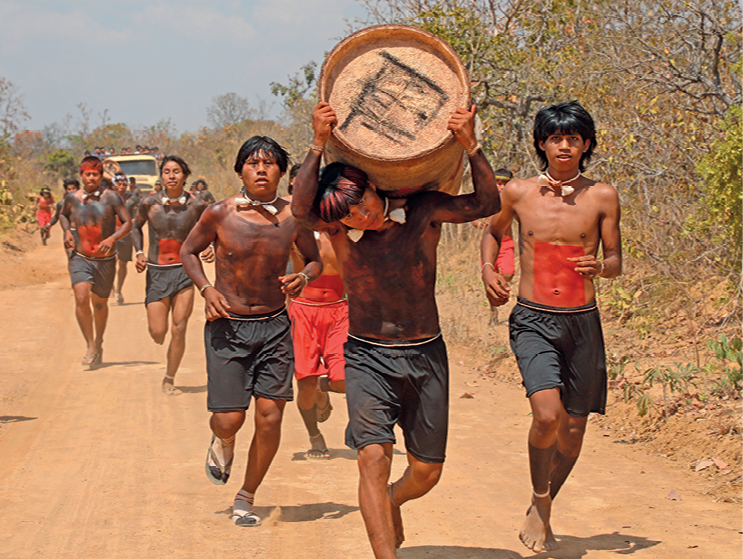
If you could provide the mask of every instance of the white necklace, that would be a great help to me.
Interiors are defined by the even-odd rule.
[[[388,219],[397,223],[404,224],[406,221],[406,213],[404,208],[397,208],[388,213],[389,203],[389,198],[385,198],[385,206],[383,214],[386,222]],[[358,242],[363,236],[365,230],[359,229],[349,229],[347,232],[347,236],[354,242]]]
[[[235,197],[234,202],[237,207],[262,206],[270,213],[275,216],[278,212],[278,209],[273,205],[278,198],[278,193],[271,201],[263,202],[249,198],[244,188],[241,191],[241,197]]]
[[[163,201],[162,199],[164,205],[177,204],[182,205],[186,203],[187,199],[185,191],[181,196],[173,198],[167,195],[165,191],[163,191],[163,197],[162,195]]]
[[[561,194],[563,197],[568,196],[574,192],[575,188],[567,184],[574,181],[583,175],[579,170],[577,175],[569,180],[561,181],[555,179],[547,172],[538,176],[538,184],[542,186],[558,187],[561,188]]]

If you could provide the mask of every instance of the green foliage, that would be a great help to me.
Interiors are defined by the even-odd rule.
[[[743,123],[741,106],[732,107],[721,126],[723,136],[712,143],[709,153],[702,158],[696,166],[702,178],[700,188],[703,193],[701,204],[706,211],[701,218],[690,224],[695,231],[719,231],[713,240],[717,243],[729,243],[733,245],[728,257],[731,265],[739,265],[741,252],[743,195],[742,186],[743,177],[741,167],[743,156]]]
[[[74,177],[77,173],[77,162],[75,158],[69,151],[62,149],[57,149],[46,156],[41,158],[42,164],[44,169],[59,178]]]
[[[720,394],[731,394],[740,393],[742,388],[743,376],[743,341],[738,337],[729,340],[723,332],[718,340],[708,340],[707,347],[712,351],[719,362],[720,366],[724,366],[721,379],[717,382],[716,391]],[[733,364],[729,364],[732,360]]]

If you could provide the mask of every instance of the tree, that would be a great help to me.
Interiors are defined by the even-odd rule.
[[[214,97],[211,105],[207,109],[207,119],[211,126],[216,129],[220,129],[229,126],[233,126],[254,118],[255,112],[250,106],[249,101],[233,92]]]
[[[75,158],[69,151],[62,149],[57,149],[50,153],[47,157],[42,159],[42,163],[45,170],[53,174],[55,177],[64,179],[65,178],[74,177],[77,173],[77,162]]]
[[[16,88],[13,83],[4,78],[0,77],[0,133],[3,139],[7,139],[9,135],[18,130],[22,122],[30,118],[22,101],[22,97],[17,92]]]

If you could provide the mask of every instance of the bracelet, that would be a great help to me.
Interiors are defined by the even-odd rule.
[[[478,142],[474,148],[465,150],[468,156],[472,156],[476,154],[481,148],[481,144]]]
[[[300,272],[297,274],[303,278],[304,278],[305,282],[305,286],[306,286],[310,283],[309,276],[303,272]]]
[[[136,250],[135,256],[144,255],[144,251],[142,250],[138,250],[137,252]]]
[[[493,263],[489,262],[486,262],[481,265],[481,273],[485,272],[484,271],[485,266],[490,266],[495,272],[495,269]]]
[[[604,271],[604,261],[602,260],[600,261],[599,262],[600,266],[601,266],[599,271],[597,274],[597,276],[601,276],[601,275]]]
[[[322,153],[322,152],[326,151],[325,150],[324,146],[317,145],[315,144],[311,144],[309,147],[310,150]]]
[[[210,283],[208,283],[201,287],[199,291],[201,296],[203,296],[203,292],[209,287],[213,287],[214,286]]]

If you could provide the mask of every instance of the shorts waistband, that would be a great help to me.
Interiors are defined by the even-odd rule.
[[[280,315],[286,311],[286,306],[282,306],[279,310],[267,313],[263,313],[254,315],[242,315],[234,313],[228,311],[229,316],[228,320],[243,321],[260,321],[270,319],[276,317]]]
[[[340,299],[336,301],[330,302],[314,302],[310,300],[301,298],[295,298],[291,300],[292,303],[315,307],[322,307],[347,303],[347,299]]]
[[[183,267],[182,263],[167,264],[165,265],[158,264],[147,262],[148,267],[159,268],[166,268]]]
[[[531,309],[553,313],[578,313],[591,311],[597,308],[597,304],[595,299],[589,303],[581,306],[571,307],[554,307],[530,301],[520,297],[517,297],[517,304]]]
[[[432,337],[414,340],[385,340],[370,338],[362,336],[357,336],[350,333],[347,334],[348,337],[363,343],[380,347],[393,348],[404,348],[420,346],[432,342],[441,337],[441,332]]]
[[[94,257],[82,254],[77,251],[73,251],[73,255],[77,255],[85,259],[92,261],[106,261],[115,259],[117,255],[117,252],[115,252],[111,255],[103,257]]]

